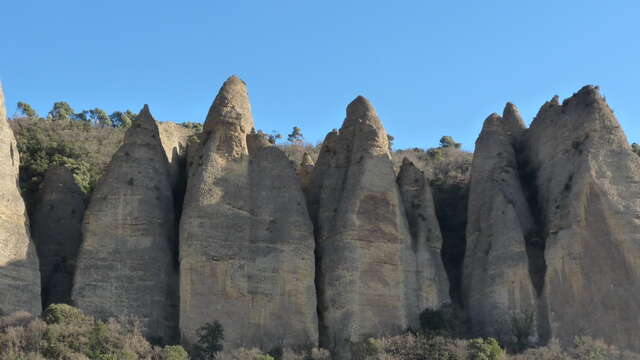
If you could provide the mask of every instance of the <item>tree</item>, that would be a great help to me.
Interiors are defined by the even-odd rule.
[[[48,119],[54,121],[69,121],[74,114],[74,111],[68,103],[63,101],[55,102],[52,109],[48,114]]]
[[[35,110],[28,104],[24,102],[19,102],[17,103],[18,111],[24,116],[30,119],[34,120],[39,118],[39,116]]]
[[[124,111],[126,112],[116,111],[109,116],[111,123],[113,127],[128,128],[131,126],[133,121],[137,115],[130,110]]]
[[[287,140],[291,143],[301,143],[304,141],[304,137],[302,133],[300,128],[296,126],[292,127],[292,131],[288,136]]]
[[[224,331],[222,326],[217,320],[212,323],[207,323],[201,327],[195,332],[198,337],[198,343],[194,347],[194,351],[197,359],[213,359],[217,353],[223,350]]]
[[[633,152],[640,156],[640,145],[636,143],[632,143],[631,145],[632,149]]]
[[[109,117],[105,111],[99,108],[94,108],[96,109],[89,110],[90,118],[93,123],[101,126],[102,127],[111,127],[112,125],[111,119]]]
[[[184,127],[190,129],[192,129],[196,132],[202,132],[203,128],[203,124],[202,123],[194,122],[184,122],[179,124]]]
[[[271,134],[268,135],[267,134],[269,143],[274,144],[276,144],[277,141],[282,138],[282,135],[275,130],[273,130]]]
[[[443,136],[440,140],[440,147],[445,148],[453,148],[458,149],[461,147],[461,143],[459,143],[455,142],[453,138],[450,136]]]
[[[389,151],[392,151],[393,146],[394,136],[387,134],[388,143]]]
[[[74,121],[90,123],[90,111],[86,110],[84,110],[78,113],[74,113],[71,117]]]

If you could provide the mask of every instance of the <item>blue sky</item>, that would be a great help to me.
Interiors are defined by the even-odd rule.
[[[631,141],[640,141],[640,2],[634,1],[388,1],[305,1],[201,1],[3,0],[1,7],[0,79],[4,84],[9,114],[14,113],[16,101],[26,101],[44,115],[55,101],[66,100],[77,110],[100,107],[110,111],[130,108],[136,111],[146,102],[158,121],[202,121],[221,83],[233,73],[247,81],[257,127],[269,131],[275,129],[285,133],[297,124],[310,142],[322,140],[328,131],[341,125],[346,105],[360,93],[372,101],[389,133],[395,136],[397,148],[435,146],[442,135],[452,135],[470,151],[486,115],[501,111],[507,100],[516,103],[528,123],[542,104],[556,94],[565,99],[585,84],[599,84]]]

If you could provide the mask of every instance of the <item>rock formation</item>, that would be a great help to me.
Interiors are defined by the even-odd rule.
[[[54,303],[70,303],[71,290],[77,255],[82,239],[81,225],[86,205],[85,196],[75,181],[72,172],[63,166],[56,166],[47,170],[43,181],[39,189],[34,213],[31,217],[32,221],[31,226],[33,239],[36,245],[39,259],[42,287],[42,302],[44,307]]]
[[[196,133],[193,130],[172,122],[158,122],[158,128],[160,135],[160,140],[169,162],[169,169],[172,182],[177,186],[183,189],[185,185],[183,180],[186,176],[185,172],[186,166],[186,159],[188,138]]]
[[[531,124],[527,145],[529,162],[535,179],[538,207],[541,213],[541,231],[545,237],[544,258],[546,265],[542,302],[547,309],[550,335],[568,344],[576,334],[592,336],[627,349],[640,350],[637,334],[640,330],[640,303],[636,300],[640,294],[640,202],[640,158],[632,152],[625,136],[612,111],[596,88],[587,85],[561,105],[555,100],[545,104]]]
[[[463,286],[464,304],[470,318],[474,336],[491,336],[501,339],[511,337],[513,317],[525,317],[535,312],[536,294],[530,277],[527,244],[536,233],[535,222],[520,178],[516,148],[525,128],[518,111],[512,104],[507,103],[502,117],[494,113],[486,119],[481,133],[477,141],[472,165],[467,226],[467,246],[464,264],[464,282]]]
[[[427,308],[436,309],[446,303],[450,302],[448,280],[441,257],[442,242],[443,242],[435,210],[434,200],[428,181],[423,172],[416,167],[412,162],[405,158],[402,164],[397,180],[412,240],[411,247],[404,249],[409,252],[407,258],[416,260],[415,264],[406,264],[407,277],[416,276],[416,287],[413,291],[417,294],[417,309],[423,309]]]
[[[303,192],[307,195],[312,182],[312,175],[315,164],[312,158],[309,154],[305,152],[302,159],[297,171],[297,172]]]
[[[404,207],[391,160],[386,132],[369,101],[359,96],[348,106],[346,119],[340,131],[333,131],[327,135],[314,170],[309,196],[310,212],[315,225],[317,248],[317,263],[316,280],[318,286],[321,345],[332,350],[338,359],[350,358],[350,343],[360,341],[366,336],[396,333],[410,326],[417,326],[421,302],[430,302],[417,289],[428,289],[431,285],[417,283],[422,275],[416,274],[417,255],[412,246],[414,242],[409,230]]]
[[[83,231],[83,241],[78,260],[72,299],[79,308],[100,317],[131,315],[141,319],[147,335],[169,341],[174,340],[177,321],[176,303],[177,285],[173,251],[176,241],[176,227],[168,161],[161,145],[157,126],[146,105],[126,133],[124,143],[113,157],[93,194],[84,218]]]
[[[196,330],[208,322],[219,321],[225,329],[225,347],[254,346],[269,350],[279,346],[286,347],[316,344],[318,335],[314,273],[315,268],[313,230],[298,179],[292,165],[281,150],[270,146],[264,137],[252,132],[253,123],[246,85],[234,75],[225,82],[212,105],[206,120],[203,134],[196,136],[189,146],[189,176],[180,228],[180,328],[183,341],[191,345],[197,340]]]
[[[35,248],[29,237],[29,224],[24,202],[18,187],[18,172],[20,163],[18,151],[13,133],[7,121],[3,90],[0,84],[0,313],[10,313],[21,310],[36,314],[41,312],[39,264]]]

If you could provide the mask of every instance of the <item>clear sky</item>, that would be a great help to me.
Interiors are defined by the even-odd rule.
[[[442,135],[451,135],[470,151],[485,117],[493,112],[501,112],[505,102],[513,101],[529,123],[541,105],[556,94],[565,99],[585,84],[599,84],[632,142],[640,140],[640,1],[534,1],[516,0],[438,1],[258,0],[254,1],[40,0],[3,0],[0,9],[0,79],[4,84],[9,114],[14,114],[16,101],[25,101],[45,116],[54,101],[67,100],[76,111],[98,107],[111,111],[130,108],[136,112],[147,102],[158,121],[202,121],[218,89],[227,76],[235,73],[248,83],[257,128],[287,132],[297,124],[309,142],[321,141],[327,132],[341,125],[346,105],[360,93],[372,101],[389,133],[395,136],[397,148],[435,146]]]

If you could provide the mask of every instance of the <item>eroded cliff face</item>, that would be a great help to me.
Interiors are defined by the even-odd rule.
[[[477,141],[472,166],[468,209],[466,254],[464,262],[463,289],[464,304],[470,318],[474,336],[491,336],[505,340],[513,333],[512,324],[514,316],[523,317],[536,312],[537,297],[529,271],[529,258],[527,252],[527,242],[536,232],[536,224],[528,202],[526,192],[521,183],[517,155],[517,146],[525,130],[525,126],[515,105],[508,103],[502,117],[494,113],[486,119],[481,133]]]
[[[397,333],[410,326],[417,326],[421,306],[431,301],[439,303],[442,295],[431,294],[431,285],[420,282],[430,275],[430,269],[417,270],[430,260],[423,258],[429,240],[434,244],[439,242],[439,231],[428,239],[422,238],[422,230],[416,229],[416,242],[424,246],[415,246],[406,217],[402,196],[398,187],[390,155],[387,135],[372,105],[364,97],[358,97],[348,106],[346,118],[340,130],[328,133],[313,173],[308,199],[311,215],[315,225],[317,252],[316,280],[318,289],[321,345],[333,351],[337,359],[350,358],[350,345],[368,336]]]
[[[82,222],[86,206],[85,196],[75,181],[72,172],[61,165],[48,169],[38,192],[35,210],[31,217],[32,221],[31,225],[32,233],[40,261],[40,267],[42,287],[42,303],[44,308],[53,303],[70,303],[71,292],[77,257],[82,238]]]
[[[246,86],[238,77],[231,77],[225,82],[210,109],[202,134],[192,139],[189,149],[189,176],[180,228],[180,267],[181,285],[180,328],[183,341],[192,345],[197,339],[196,330],[207,322],[219,321],[225,329],[225,345],[228,349],[243,346],[269,350],[279,346],[288,347],[317,344],[318,332],[314,278],[315,269],[313,231],[298,178],[292,165],[281,150],[269,145],[266,139],[252,131],[254,126]]]
[[[359,96],[348,106],[342,129],[327,134],[316,165],[307,154],[297,171],[284,153],[255,130],[245,83],[233,76],[224,83],[210,110],[202,133],[194,135],[174,124],[157,126],[146,106],[132,125],[93,194],[82,223],[84,200],[68,169],[51,168],[41,188],[32,226],[41,262],[39,267],[34,246],[30,241],[25,208],[17,186],[18,154],[8,123],[0,90],[0,233],[0,311],[18,311],[41,312],[40,280],[42,274],[43,304],[68,301],[70,290],[73,304],[98,317],[130,315],[141,318],[147,335],[170,342],[179,336],[187,346],[197,341],[197,328],[217,320],[225,327],[225,348],[256,347],[263,349],[320,345],[331,350],[336,359],[351,359],[351,345],[370,336],[388,335],[418,327],[419,312],[449,302],[449,292],[461,297],[475,336],[494,336],[510,342],[514,334],[514,320],[532,314],[531,340],[543,343],[555,337],[567,345],[578,335],[589,335],[626,349],[640,350],[636,335],[640,329],[640,239],[640,158],[632,152],[616,119],[597,89],[588,85],[562,104],[556,98],[545,104],[527,130],[515,106],[508,103],[502,115],[488,116],[476,144],[466,215],[455,219],[467,194],[445,193],[439,204],[439,223],[428,178],[407,159],[396,174],[391,160],[387,135],[371,103]],[[69,289],[74,258],[80,246],[73,291]],[[455,240],[447,252],[442,233]],[[466,222],[466,237],[455,227]],[[183,205],[181,185],[187,183]],[[464,254],[463,272],[458,270]]]
[[[176,337],[177,323],[177,291],[178,286],[174,255],[177,234],[169,166],[165,153],[161,145],[157,126],[146,105],[126,133],[124,143],[113,157],[92,196],[84,217],[83,240],[78,260],[72,298],[74,304],[83,310],[102,318],[128,315],[140,318],[148,336],[172,342]]]
[[[640,158],[632,152],[624,134],[612,111],[596,88],[587,86],[560,105],[556,100],[545,104],[531,124],[527,146],[529,160],[535,172],[535,183],[538,194],[537,198],[542,215],[545,242],[544,255],[546,266],[542,301],[548,312],[550,335],[568,344],[576,334],[588,335],[628,349],[640,350],[637,334],[640,329],[640,304],[636,300],[640,293],[640,224],[638,220],[640,216]]]
[[[18,185],[19,156],[13,133],[7,121],[3,90],[0,84],[0,309],[4,314],[22,310],[36,315],[41,312],[39,263],[35,248],[29,236],[29,222],[23,199],[20,193]]]
[[[407,277],[416,276],[415,289],[409,289],[409,293],[415,292],[417,296],[417,307],[419,311],[427,308],[437,309],[446,303],[450,303],[449,290],[449,283],[442,259],[441,252],[443,241],[435,209],[434,200],[429,183],[423,172],[416,167],[412,162],[405,158],[400,169],[397,180],[412,240],[411,248],[405,249],[408,253],[407,258],[416,260],[415,264],[406,264]],[[410,324],[415,328],[419,328],[414,318]]]
[[[542,343],[554,338],[569,346],[577,335],[591,336],[626,349],[640,350],[636,335],[640,328],[640,305],[634,300],[640,292],[638,245],[640,206],[640,158],[633,153],[613,113],[595,87],[586,86],[561,104],[556,97],[542,107],[529,129],[525,129],[513,105],[508,105],[502,118],[494,114],[488,118],[476,145],[469,202],[464,287],[466,309],[478,334],[491,334],[492,329],[500,329],[498,336],[512,334],[514,329],[500,321],[532,311],[535,319],[533,332]]]

